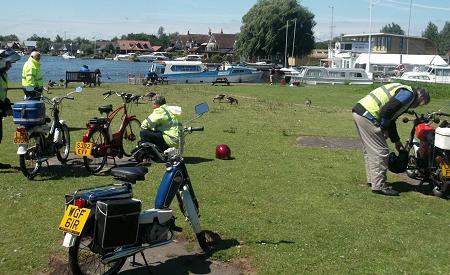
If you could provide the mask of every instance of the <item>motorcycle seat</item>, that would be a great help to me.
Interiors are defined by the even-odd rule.
[[[98,111],[102,114],[103,113],[110,114],[108,113],[112,112],[113,108],[111,104],[109,105],[105,105],[98,107]]]
[[[141,181],[145,180],[145,176],[148,172],[148,168],[146,167],[139,166],[137,167],[120,167],[111,169],[111,175],[116,179],[121,180],[132,183],[136,183],[136,181]]]

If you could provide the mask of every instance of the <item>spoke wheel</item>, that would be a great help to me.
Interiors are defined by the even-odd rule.
[[[141,124],[139,120],[134,118],[130,120],[124,128],[121,138],[122,144],[122,151],[125,156],[129,157],[132,155],[132,151],[137,145],[139,139],[140,131]]]
[[[61,163],[65,163],[67,161],[70,151],[70,133],[68,128],[67,125],[63,124],[62,127],[58,127],[56,131],[59,131],[59,136],[58,140],[56,144],[56,154],[57,158]]]
[[[41,167],[42,151],[43,137],[40,135],[31,135],[28,142],[28,146],[25,154],[19,155],[19,161],[21,170],[23,174],[29,179],[33,179],[38,173]]]
[[[91,249],[95,247],[93,239],[94,225],[94,220],[92,217],[87,223],[80,236],[76,238],[74,246],[70,247],[69,252],[69,262],[70,268],[73,274],[79,275],[90,274],[97,275],[104,274],[117,274],[125,263],[126,258],[120,259],[118,261],[107,264],[103,264],[101,261],[101,256],[103,255],[93,252]],[[95,249],[101,250],[101,248],[96,247]]]
[[[87,141],[93,143],[92,155],[87,157],[85,155],[83,158],[84,164],[86,168],[89,172],[93,174],[99,172],[104,166],[107,160],[107,155],[106,153],[102,156],[97,155],[96,148],[99,148],[99,146],[108,144],[108,140],[106,135],[104,131],[98,130],[94,130],[96,131],[91,132]]]

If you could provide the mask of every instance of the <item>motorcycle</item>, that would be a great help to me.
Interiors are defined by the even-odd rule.
[[[409,138],[406,142],[405,147],[409,154],[408,164],[406,172],[407,176],[414,179],[420,179],[422,185],[425,181],[431,184],[433,195],[440,197],[444,197],[450,194],[450,123],[446,120],[441,121],[441,117],[450,117],[450,114],[441,112],[434,112],[419,115],[414,111],[408,111],[408,113],[414,115],[413,126]],[[407,123],[411,121],[408,117],[404,117],[402,122]],[[436,128],[431,124],[440,125]]]
[[[144,181],[148,168],[141,166],[112,168],[111,173],[115,182],[109,185],[79,190],[65,196],[66,211],[58,228],[65,233],[63,245],[69,249],[69,265],[73,274],[116,274],[124,265],[126,258],[140,253],[148,267],[143,253],[145,249],[157,247],[170,243],[173,239],[176,231],[181,231],[175,224],[175,220],[170,205],[176,196],[181,211],[191,226],[203,251],[210,251],[206,235],[202,230],[199,219],[199,205],[195,195],[185,163],[181,154],[182,150],[169,148],[162,155],[166,164],[166,171],[162,178],[156,194],[154,208],[141,211],[141,201],[133,199],[132,188],[137,181]],[[209,111],[206,102],[196,106],[197,118]],[[185,127],[183,133],[183,140],[186,135],[195,131],[203,131],[203,127]]]
[[[42,95],[36,98],[15,103],[13,107],[13,123],[21,125],[15,130],[14,143],[18,145],[17,155],[19,155],[19,160],[21,171],[28,179],[32,179],[38,174],[43,162],[47,162],[49,158],[56,155],[57,158],[63,165],[66,161],[70,151],[70,136],[69,129],[64,120],[60,120],[60,108],[61,104],[64,99],[75,100],[70,94],[82,92],[82,87],[78,87],[73,91],[62,97],[54,97],[51,99]],[[45,103],[51,105],[50,109],[52,112],[52,120],[45,115]],[[50,125],[46,124],[51,121]]]

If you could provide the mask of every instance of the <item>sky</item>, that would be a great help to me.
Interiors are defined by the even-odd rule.
[[[57,1],[43,0],[37,1],[23,0],[18,4],[9,3],[7,12],[2,12],[0,19],[0,35],[16,34],[21,39],[26,39],[35,34],[53,39],[59,34],[62,38],[72,38],[81,37],[89,39],[108,39],[130,33],[139,33],[156,34],[159,27],[163,27],[166,33],[177,32],[182,34],[191,33],[207,33],[210,28],[212,32],[237,33],[240,29],[242,17],[258,0],[134,0],[130,1],[100,0]],[[446,21],[450,21],[450,0],[298,0],[299,4],[305,7],[314,14],[316,25],[314,29],[316,41],[321,41],[329,39],[331,35],[369,33],[370,29],[374,32],[378,32],[382,27],[393,22],[400,25],[405,32],[419,37],[430,21],[436,24],[440,31]],[[369,3],[372,3],[372,25],[370,22]]]

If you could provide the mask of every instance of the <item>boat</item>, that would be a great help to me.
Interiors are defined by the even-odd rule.
[[[270,68],[275,68],[279,67],[272,63],[268,63],[264,61],[259,61],[261,62],[253,62],[255,63],[249,62],[244,62],[244,65],[249,68],[260,70],[264,70],[266,71],[272,69]]]
[[[368,76],[364,69],[358,68],[330,68],[314,66],[305,66],[300,73],[301,74],[291,76],[291,84],[295,85],[304,84],[314,84],[312,85],[321,84],[347,84],[351,85],[358,84],[372,84],[373,82]]]
[[[142,55],[137,56],[137,60],[141,62],[150,62],[168,60],[169,58],[162,53],[160,52],[150,54]]]
[[[183,57],[179,57],[174,59],[176,61],[201,61],[203,57],[203,55],[191,54],[192,55],[188,55]]]
[[[61,55],[64,59],[74,59],[76,58],[73,54],[69,52],[65,52],[65,53]]]
[[[241,66],[233,66],[229,67],[225,70],[208,70],[206,66],[200,61],[162,61],[164,62],[153,63],[150,68],[150,70],[156,73],[160,77],[166,79],[168,83],[211,83],[216,82],[218,78],[228,80],[226,81],[232,83],[251,82],[259,82],[262,76],[262,72],[254,70]]]
[[[408,72],[404,72],[401,76],[397,77],[391,77],[391,80],[414,81],[412,82],[426,82],[435,83],[450,84],[450,66],[446,66],[428,65],[430,66],[425,66],[424,70],[420,70]]]
[[[130,53],[128,54],[117,54],[113,59],[113,60],[118,61],[128,61],[132,59],[135,55],[135,53]]]

